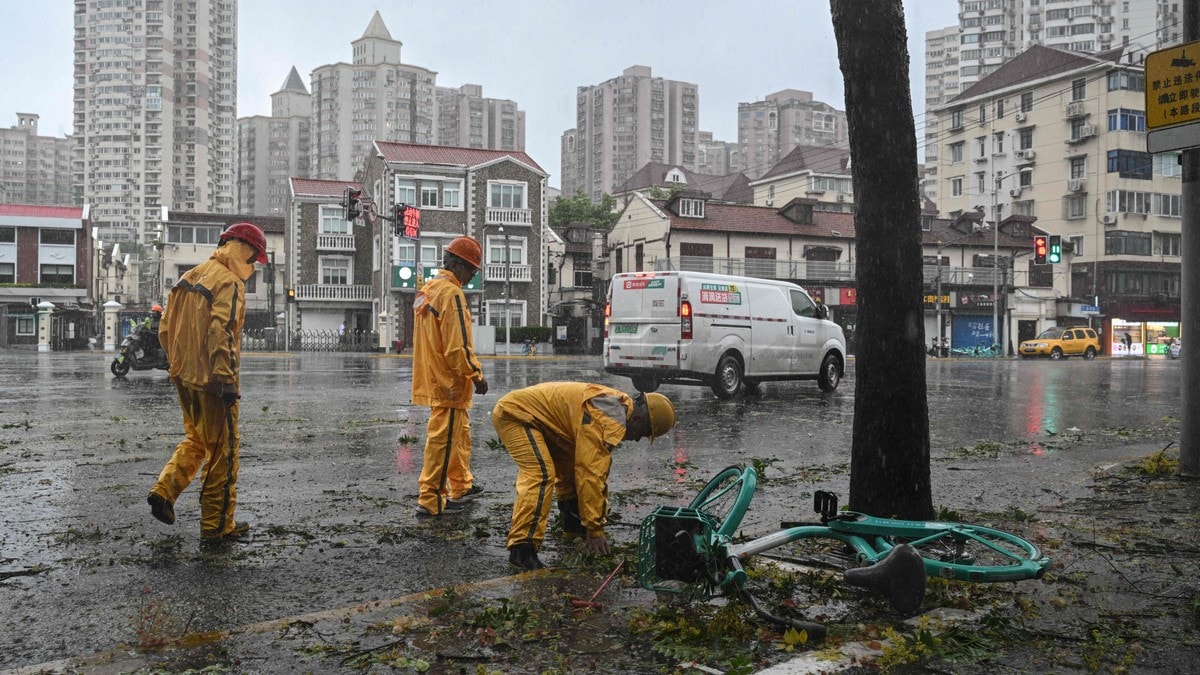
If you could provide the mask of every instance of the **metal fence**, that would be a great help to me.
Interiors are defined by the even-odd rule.
[[[289,334],[285,331],[270,327],[244,330],[242,338],[242,350],[250,352],[297,351],[322,352],[375,352],[379,344],[379,333],[371,331],[311,330],[294,331]]]

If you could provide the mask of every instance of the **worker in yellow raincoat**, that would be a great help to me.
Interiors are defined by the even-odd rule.
[[[245,318],[245,281],[254,274],[254,263],[268,263],[265,237],[261,229],[250,223],[235,223],[221,233],[218,247],[209,260],[185,273],[171,290],[159,330],[159,338],[170,364],[169,374],[177,389],[183,417],[185,437],[177,446],[147,498],[154,517],[167,524],[175,523],[174,503],[203,465],[200,493],[200,523],[202,544],[218,544],[238,539],[250,526],[234,520],[239,443],[238,412],[241,333]]]
[[[499,400],[492,412],[492,424],[518,468],[515,503],[506,544],[511,565],[527,571],[544,567],[537,555],[545,535],[552,497],[557,500],[565,536],[570,539],[582,538],[588,552],[607,555],[608,543],[604,530],[608,512],[607,490],[612,449],[622,442],[662,436],[675,425],[675,410],[669,399],[658,393],[639,394],[637,398],[601,385],[577,382],[548,382],[509,392]]]
[[[432,407],[427,427],[422,471],[419,479],[418,518],[461,513],[466,499],[473,498],[483,491],[475,482],[470,467],[471,443],[468,413],[474,394],[486,394],[488,385],[474,348],[471,314],[462,288],[481,268],[481,247],[474,238],[458,237],[445,248],[442,269],[418,291],[414,303],[412,404]]]

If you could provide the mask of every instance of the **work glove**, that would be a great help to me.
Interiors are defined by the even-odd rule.
[[[478,395],[483,395],[487,393],[489,387],[486,378],[482,378],[474,383],[474,393]]]
[[[220,397],[227,408],[231,408],[240,398],[240,395],[237,390],[236,385],[232,384],[222,384],[220,392]]]
[[[602,536],[590,537],[584,541],[584,548],[590,553],[596,555],[607,555],[609,552],[609,546],[606,537]]]

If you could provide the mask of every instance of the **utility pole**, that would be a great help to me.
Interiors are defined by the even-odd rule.
[[[1181,308],[1180,335],[1191,341],[1200,335],[1200,315],[1194,303],[1200,302],[1200,237],[1195,230],[1200,214],[1200,148],[1182,149],[1181,226]],[[1191,477],[1200,477],[1200,390],[1200,359],[1193,353],[1182,358],[1180,453],[1181,474]],[[1185,43],[1200,40],[1200,9],[1195,2],[1184,2],[1183,7],[1183,38]]]

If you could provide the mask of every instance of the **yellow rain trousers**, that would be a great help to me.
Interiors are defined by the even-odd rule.
[[[170,364],[170,377],[177,387],[185,434],[151,490],[173,504],[203,466],[201,494],[201,538],[220,537],[233,532],[240,439],[238,428],[238,404],[228,408],[219,395],[222,385],[232,385],[240,391],[239,376],[240,342],[245,315],[244,282],[254,271],[253,263],[247,261],[256,251],[242,241],[232,240],[217,249],[206,262],[188,271],[172,289],[159,327],[159,338]]]
[[[441,514],[446,499],[457,499],[471,489],[474,479],[470,470],[471,444],[468,410],[473,400],[474,383],[484,378],[481,365],[474,351],[471,313],[460,283],[449,270],[443,269],[422,287],[414,302],[414,343],[412,403],[432,407],[428,423],[422,471],[419,481],[419,505],[430,513]]]
[[[624,439],[626,421],[633,412],[633,400],[623,392],[596,384],[573,382],[549,382],[510,392],[500,399],[492,413],[493,426],[518,468],[515,503],[506,548],[529,542],[539,549],[544,538],[552,502],[576,498],[581,522],[589,538],[603,537],[608,512],[607,483],[611,462],[611,450]]]

